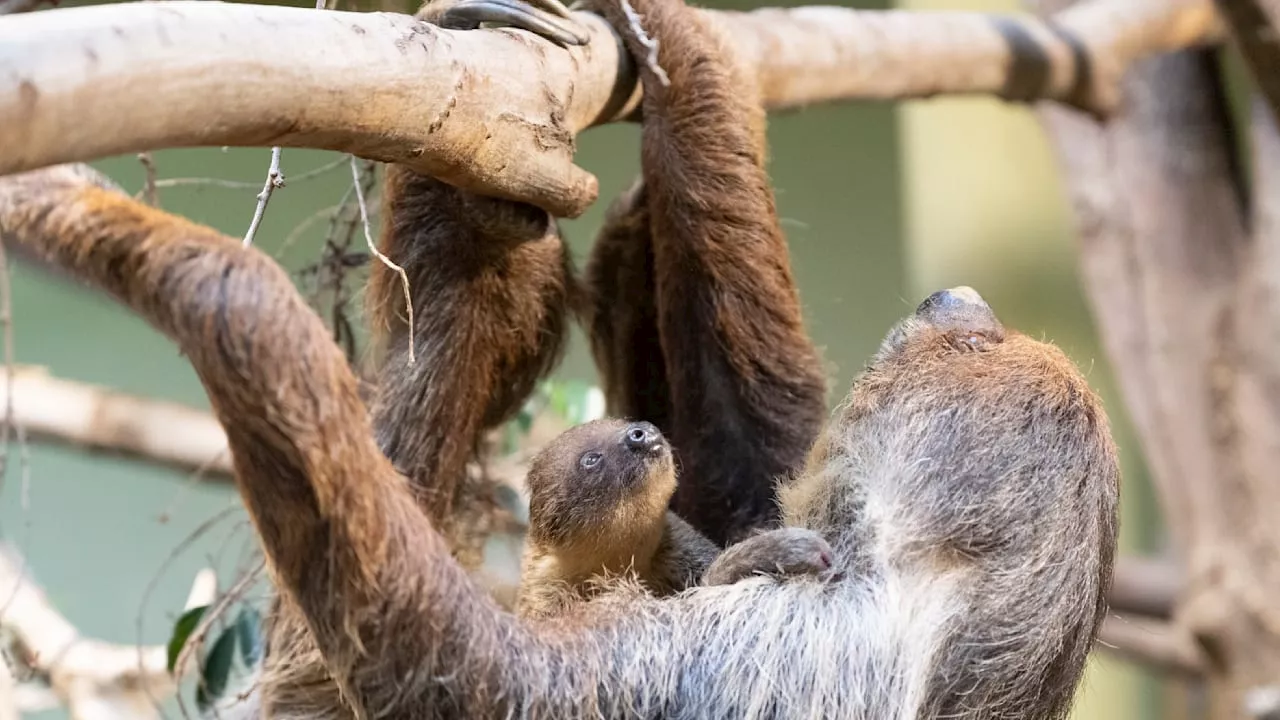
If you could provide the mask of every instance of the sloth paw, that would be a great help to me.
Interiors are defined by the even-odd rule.
[[[829,571],[833,563],[833,554],[829,543],[818,534],[803,528],[787,527],[761,533],[729,547],[715,560],[704,575],[703,585],[730,584],[751,576],[764,575],[771,576],[820,575]]]

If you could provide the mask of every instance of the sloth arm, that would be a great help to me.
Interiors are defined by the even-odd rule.
[[[374,347],[381,355],[371,410],[379,444],[398,469],[409,478],[422,508],[448,539],[464,565],[478,566],[493,500],[486,485],[466,476],[466,463],[476,456],[486,431],[509,419],[562,355],[570,309],[576,296],[569,255],[552,216],[535,206],[477,195],[397,165],[388,165],[383,192],[382,252],[405,270],[412,298],[414,362],[409,364],[410,328],[400,275],[380,262],[372,262],[365,301]],[[424,6],[418,17],[444,27],[471,28],[486,20],[513,22],[561,42],[582,43],[582,35],[559,0],[465,0],[443,0]]]
[[[643,88],[642,183],[613,205],[588,267],[587,285],[592,289],[593,347],[602,367],[610,399],[627,414],[654,422],[668,435],[680,458],[682,471],[672,509],[719,545],[728,544],[777,519],[775,481],[800,469],[825,417],[825,383],[816,351],[805,329],[773,194],[765,169],[765,120],[753,77],[739,65],[730,44],[701,16],[679,3],[659,2],[639,12],[645,30],[658,40],[657,64],[670,82],[666,87],[646,62],[637,62]],[[616,28],[629,28],[617,1],[602,0],[592,5]],[[632,58],[646,58],[650,52],[625,31]]]
[[[471,580],[420,508],[408,482],[382,454],[347,360],[282,268],[268,256],[218,232],[131,200],[95,171],[82,166],[60,166],[0,181],[0,233],[114,296],[175,341],[192,364],[228,437],[238,488],[261,539],[275,584],[304,619],[322,654],[329,673],[351,700],[370,708],[398,692],[388,679],[447,671],[445,658],[499,658],[520,647],[534,654],[550,646],[523,629]],[[470,688],[494,682],[506,663],[467,663],[458,676]]]
[[[467,476],[466,463],[476,455],[486,431],[509,418],[561,356],[573,289],[568,254],[551,216],[533,206],[475,195],[399,166],[387,166],[380,250],[406,271],[414,308],[414,361],[409,363],[409,328],[400,276],[377,261],[372,266],[365,298],[375,346],[383,352],[371,409],[379,444],[398,469],[408,477],[421,505],[468,565],[477,565],[493,499],[488,485]]]

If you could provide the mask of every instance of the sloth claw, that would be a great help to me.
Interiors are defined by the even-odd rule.
[[[572,16],[571,11],[559,0],[461,0],[443,12],[439,24],[443,28],[464,30],[475,29],[486,23],[493,25],[513,27],[529,31],[564,46],[577,46],[587,44],[589,38],[584,29]]]

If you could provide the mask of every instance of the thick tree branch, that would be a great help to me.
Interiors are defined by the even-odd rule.
[[[1056,145],[1079,223],[1083,279],[1106,350],[1142,444],[1186,578],[1175,620],[1213,660],[1206,668],[1216,717],[1244,717],[1244,699],[1251,688],[1272,683],[1280,670],[1280,617],[1273,600],[1280,591],[1280,563],[1275,559],[1280,533],[1273,516],[1280,497],[1275,469],[1280,463],[1280,355],[1275,343],[1274,278],[1263,277],[1274,265],[1274,237],[1264,236],[1262,219],[1274,210],[1275,162],[1264,157],[1274,137],[1260,135],[1254,222],[1247,222],[1242,171],[1235,161],[1234,132],[1216,59],[1206,52],[1181,52],[1145,61],[1126,78],[1124,110],[1104,125],[1060,107],[1044,107],[1043,114]]]
[[[1119,377],[1129,412],[1143,439],[1143,447],[1180,552],[1200,547],[1230,516],[1215,511],[1225,498],[1216,482],[1228,467],[1210,432],[1220,417],[1221,390],[1213,369],[1232,342],[1230,318],[1240,257],[1246,242],[1234,170],[1229,159],[1226,120],[1212,70],[1203,57],[1186,53],[1150,61],[1132,80],[1126,113],[1104,126],[1062,108],[1046,107],[1043,112],[1056,144],[1078,220],[1083,277],[1105,347]]]
[[[34,438],[124,456],[189,472],[203,472],[208,480],[230,482],[232,468],[225,431],[212,414],[180,404],[119,393],[105,387],[52,377],[44,367],[18,366],[14,378],[14,420]],[[470,473],[485,475],[508,490],[507,497],[520,504],[524,504],[525,457],[499,459],[483,466],[474,462],[467,468]],[[515,517],[504,518],[506,531],[523,531],[523,506],[508,508]],[[545,443],[547,432],[542,430],[530,438],[532,443]],[[0,407],[7,403],[5,386],[0,385]],[[541,417],[535,421],[536,425],[560,425]],[[0,195],[9,180],[0,178]]]
[[[533,203],[561,216],[577,216],[597,197],[596,179],[572,164],[575,134],[592,125],[625,117],[636,105],[634,76],[611,30],[596,15],[577,13],[593,38],[589,46],[566,51],[518,30],[449,32],[397,14],[326,12],[294,8],[180,0],[70,8],[6,17],[0,28],[0,174],[163,147],[223,145],[313,147],[348,152],[371,159],[398,162],[472,190]],[[705,13],[729,29],[747,60],[756,67],[766,103],[776,109],[836,100],[926,97],[942,93],[983,93],[1023,100],[1051,97],[1103,114],[1115,106],[1117,79],[1133,61],[1152,54],[1217,40],[1221,31],[1210,0],[1096,0],[1044,24],[1030,17],[944,12],[860,11],[829,7]]]

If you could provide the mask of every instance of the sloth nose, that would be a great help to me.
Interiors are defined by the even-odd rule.
[[[663,437],[659,430],[649,422],[638,422],[627,426],[624,436],[624,444],[633,451],[650,451],[663,445]]]
[[[917,309],[917,313],[924,313],[928,312],[943,313],[964,310],[984,310],[989,312],[990,308],[980,295],[973,288],[966,286],[959,286],[954,288],[937,291],[925,299]]]
[[[940,328],[952,328],[978,331],[995,330],[1001,327],[991,308],[976,290],[966,285],[938,291],[926,298],[918,307],[915,314],[920,318]]]

